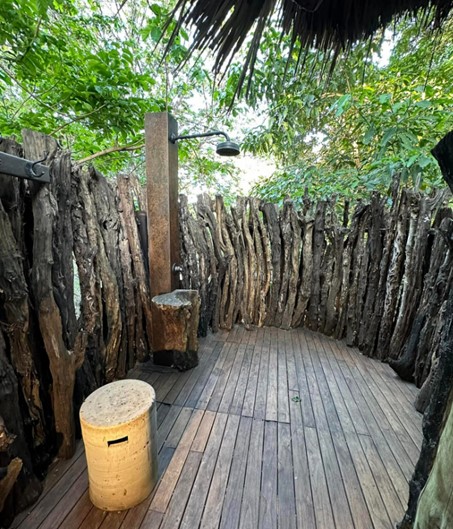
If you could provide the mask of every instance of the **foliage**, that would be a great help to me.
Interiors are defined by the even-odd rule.
[[[328,70],[333,57],[308,49],[301,64],[296,64],[299,43],[292,52],[294,61],[286,63],[292,45],[273,27],[266,27],[248,96],[231,106],[242,71],[242,59],[233,63],[224,79],[212,79],[210,57],[188,59],[190,36],[183,27],[172,44],[162,29],[168,21],[171,32],[176,22],[168,19],[175,0],[3,0],[0,15],[0,134],[19,136],[24,126],[55,135],[63,146],[72,150],[76,161],[95,156],[94,163],[106,174],[132,170],[144,174],[143,115],[147,112],[168,110],[178,117],[181,132],[192,133],[219,127],[244,134],[243,151],[275,160],[278,170],[272,178],[256,186],[255,191],[269,200],[281,201],[287,194],[299,199],[306,190],[323,198],[335,193],[359,198],[376,189],[385,190],[397,172],[407,184],[428,190],[440,183],[440,174],[429,150],[453,125],[453,21],[446,22],[443,34],[421,32],[419,24],[409,19],[396,25],[394,34],[358,44],[338,58],[333,73]],[[232,196],[239,178],[237,166],[214,155],[211,140],[179,143],[181,188],[185,193],[208,190]],[[388,61],[378,58],[383,50],[391,51]],[[118,151],[96,158],[100,151]]]
[[[168,40],[161,32],[167,22],[173,2],[158,0],[152,3],[145,0],[130,0],[116,3],[97,0],[4,0],[0,14],[0,131],[2,135],[20,135],[22,128],[31,128],[57,136],[62,145],[72,150],[75,158],[80,160],[108,149],[128,147],[128,151],[118,152],[96,159],[96,165],[106,174],[135,169],[142,174],[144,161],[143,144],[143,121],[145,113],[168,110],[178,116],[181,131],[203,130],[225,123],[225,110],[214,112],[215,105],[211,97],[212,82],[208,71],[200,61],[194,61],[174,72],[187,55],[188,34],[182,29],[163,62],[162,56]],[[213,165],[205,152],[199,155],[197,144],[180,143],[181,157],[185,164],[187,181],[198,180],[208,173],[222,177],[231,173],[232,169],[220,163]],[[170,22],[170,31],[176,22]]]
[[[275,156],[279,163],[279,170],[269,181],[260,183],[254,190],[268,199],[281,200],[285,195],[300,196],[306,186],[311,193],[323,196],[338,193],[363,197],[374,189],[385,190],[395,174],[400,174],[404,183],[426,190],[441,184],[441,176],[430,150],[453,126],[453,43],[453,21],[449,20],[443,34],[421,33],[418,25],[412,21],[399,24],[389,42],[383,46],[380,39],[356,45],[349,53],[337,59],[337,67],[330,76],[324,69],[330,58],[315,52],[308,53],[298,75],[292,63],[286,71],[285,45],[276,53],[276,32],[270,29],[266,36],[266,46],[256,73],[250,96],[255,106],[265,103],[262,123],[246,137],[246,147],[254,153]],[[388,64],[384,64],[377,54],[393,45]],[[284,84],[274,81],[284,78]]]

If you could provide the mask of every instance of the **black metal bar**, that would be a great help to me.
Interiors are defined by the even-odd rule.
[[[50,178],[49,167],[38,162],[45,160],[36,161],[32,161],[9,154],[0,152],[0,173],[43,183],[50,183]]]
[[[191,139],[204,137],[208,137],[212,136],[221,135],[225,137],[227,141],[231,141],[229,136],[225,132],[219,131],[208,131],[210,132],[192,134],[175,136],[174,135],[170,135],[169,139],[171,143],[174,143],[179,140],[187,139]]]

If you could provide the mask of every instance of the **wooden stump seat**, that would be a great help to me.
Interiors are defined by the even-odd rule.
[[[175,290],[171,293],[155,296],[152,300],[153,330],[153,356],[155,364],[160,365],[173,366],[182,371],[195,367],[198,363],[198,330],[200,306],[200,297],[197,290]]]

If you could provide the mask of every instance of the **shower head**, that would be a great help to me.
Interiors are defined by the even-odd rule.
[[[239,144],[232,141],[228,135],[224,132],[215,130],[217,131],[210,131],[205,133],[201,133],[186,135],[176,136],[171,134],[169,138],[170,142],[175,143],[179,140],[206,137],[221,135],[225,137],[226,141],[217,144],[216,149],[216,153],[221,156],[236,156],[240,154],[240,149]]]
[[[228,141],[218,143],[216,147],[216,153],[221,156],[236,156],[240,154],[240,149],[238,144],[230,140],[226,140]]]

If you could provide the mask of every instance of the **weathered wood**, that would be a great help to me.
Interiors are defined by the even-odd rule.
[[[312,286],[307,317],[307,326],[313,330],[317,330],[319,325],[319,311],[321,288],[320,282],[321,276],[321,261],[325,243],[324,234],[325,213],[327,205],[325,201],[322,201],[317,204],[313,228],[313,253]]]
[[[403,345],[407,340],[407,335],[419,303],[422,291],[422,286],[423,271],[425,267],[425,254],[429,230],[431,225],[432,213],[445,199],[446,193],[442,191],[437,193],[432,198],[421,197],[418,202],[418,206],[414,212],[412,208],[408,240],[406,247],[406,254],[405,271],[402,281],[403,285],[398,315],[391,340],[390,355],[395,358],[400,354]]]
[[[236,290],[236,300],[233,313],[232,321],[235,323],[241,320],[245,302],[244,293],[244,255],[245,249],[243,235],[242,231],[238,229],[239,217],[238,213],[233,206],[231,209],[231,215],[227,215],[226,220],[226,224],[235,253],[237,269]]]
[[[365,272],[367,288],[364,294],[363,312],[360,319],[361,323],[359,327],[358,342],[359,349],[364,349],[369,353],[373,346],[372,342],[374,335],[370,336],[369,326],[373,319],[379,288],[379,275],[383,249],[383,229],[385,218],[384,201],[376,192],[372,197],[369,210],[370,226],[368,230],[368,235],[366,249],[368,266]]]
[[[344,309],[346,313],[345,316],[346,342],[350,346],[357,344],[358,332],[358,328],[361,316],[359,309],[361,302],[360,296],[361,292],[361,287],[362,265],[366,266],[366,259],[364,259],[365,249],[365,235],[367,228],[367,224],[369,217],[369,207],[357,211],[359,214],[356,219],[356,223],[349,236],[350,242],[349,248],[352,253],[350,260],[350,265],[348,293],[348,300],[347,305]]]
[[[216,196],[216,211],[218,231],[218,236],[222,243],[223,250],[228,264],[223,287],[220,305],[220,327],[230,330],[233,327],[238,285],[237,281],[238,277],[238,268],[234,245],[230,237],[230,232],[227,227],[228,223],[231,225],[231,219],[227,219],[227,215],[222,197]]]
[[[270,250],[272,269],[272,273],[271,284],[269,293],[268,306],[265,325],[275,325],[280,288],[281,280],[281,247],[282,249],[281,241],[279,217],[277,207],[273,204],[264,204],[259,207],[263,212],[268,229],[270,244]]]
[[[412,529],[415,520],[417,528],[434,524],[445,527],[449,525],[447,518],[452,516],[448,506],[451,502],[451,483],[447,493],[444,488],[445,476],[451,477],[451,469],[448,464],[451,460],[448,448],[451,442],[451,410],[453,379],[453,320],[451,316],[453,312],[453,289],[450,285],[447,296],[442,306],[440,318],[442,329],[440,333],[440,342],[436,361],[437,365],[433,372],[433,389],[430,402],[424,416],[423,425],[423,442],[419,459],[409,485],[409,500],[407,510],[398,529]],[[453,190],[453,132],[449,132],[432,151],[438,162],[445,180],[449,187]],[[443,447],[439,447],[443,428],[447,439]],[[453,243],[451,235],[446,240],[449,251],[453,251]],[[430,475],[430,484],[426,483]],[[424,485],[426,494],[422,494]]]
[[[24,240],[24,217],[25,203],[24,190],[26,186],[26,182],[18,178],[11,177],[10,175],[2,174],[0,170],[0,198],[10,219],[11,227],[18,247],[25,257],[27,254],[27,249]],[[14,139],[2,138],[0,142],[0,151],[20,157],[23,157],[23,150],[21,145],[17,143]]]
[[[205,242],[208,248],[209,256],[209,269],[212,280],[209,291],[209,301],[208,301],[212,316],[209,320],[215,332],[219,327],[219,316],[221,296],[221,288],[225,276],[227,263],[223,253],[220,240],[218,236],[216,219],[212,209],[211,199],[206,195],[202,195],[198,197],[197,206],[197,214],[204,227],[203,234]]]
[[[96,218],[89,192],[87,182],[89,175],[76,169],[73,173],[73,196],[72,220],[74,243],[74,254],[77,265],[81,297],[81,313],[84,328],[88,334],[88,339],[85,358],[82,368],[77,375],[78,380],[77,389],[79,395],[77,401],[79,407],[83,399],[87,396],[104,382],[104,369],[105,347],[103,328],[103,311],[101,282],[98,263],[94,258],[98,251],[98,246],[96,232]]]
[[[437,356],[437,352],[436,350],[431,361],[431,366],[429,374],[419,391],[419,392],[414,402],[415,409],[421,413],[424,413],[429,405],[434,388],[434,383],[437,378],[438,380],[437,369],[438,371],[439,361]]]
[[[154,328],[152,341],[154,362],[160,365],[174,366],[182,371],[195,367],[198,363],[198,336],[197,338],[199,320],[200,300],[197,290],[176,290],[170,293],[156,296],[152,299],[152,305]]]
[[[426,377],[429,370],[429,363],[433,345],[438,335],[435,330],[439,320],[438,315],[446,294],[446,289],[451,282],[448,278],[452,276],[451,262],[452,253],[445,242],[444,236],[448,236],[448,228],[453,228],[452,220],[445,218],[442,223],[437,233],[432,247],[430,265],[426,275],[420,301],[416,308],[416,312],[413,318],[410,333],[399,357],[389,362],[392,368],[405,380],[412,381],[415,375],[415,371],[418,371],[417,379],[419,387]],[[453,236],[453,229],[451,231]]]
[[[283,313],[281,327],[288,330],[291,326],[296,303],[297,289],[299,278],[299,269],[301,245],[302,240],[300,223],[292,202],[285,201],[283,217],[288,217],[287,221],[289,226],[290,236],[287,238],[283,229],[284,247],[284,255],[286,255],[286,250],[285,245],[288,244],[288,259],[287,263],[288,269],[288,292],[286,302]]]
[[[141,305],[141,312],[137,307],[137,320],[145,319],[146,335],[137,333],[135,346],[137,347],[136,358],[139,361],[143,361],[146,357],[149,351],[149,345],[147,341],[152,335],[152,319],[151,312],[149,283],[142,251],[138,227],[135,221],[133,211],[133,202],[130,190],[130,178],[119,177],[117,181],[120,204],[120,217],[125,228],[126,236],[123,243],[128,245],[131,254],[133,270],[132,273],[140,301]]]
[[[445,416],[453,385],[453,320],[450,316],[453,312],[453,289],[450,289],[448,300],[444,303],[442,319],[444,323],[441,335],[438,357],[438,367],[434,375],[432,396],[423,421],[423,442],[419,460],[416,465],[413,476],[409,485],[409,497],[408,508],[398,529],[411,529],[416,515],[420,493],[425,485],[434,463],[436,456],[437,449],[444,424]]]
[[[297,301],[293,317],[292,327],[298,327],[303,323],[311,293],[312,283],[311,279],[313,272],[313,230],[314,220],[307,215],[302,215],[302,225],[303,237],[300,260],[301,260],[300,266],[302,271]]]
[[[245,199],[243,203],[242,214],[242,227],[244,234],[245,247],[247,257],[245,271],[245,276],[246,280],[245,297],[246,301],[245,306],[245,312],[243,316],[246,327],[254,323],[255,299],[259,295],[257,277],[258,276],[256,255],[254,246],[253,235],[250,231],[251,224],[250,199]]]
[[[28,416],[33,426],[33,443],[37,446],[44,443],[46,438],[46,427],[41,392],[41,384],[36,364],[36,344],[33,343],[31,305],[28,293],[28,286],[24,275],[20,252],[13,234],[9,218],[0,200],[0,297],[4,313],[6,333],[9,341],[12,366],[21,379],[21,389],[28,411]]]
[[[412,420],[418,440],[420,421],[409,400],[399,401],[396,397],[409,386],[394,378],[390,368],[361,355],[355,350],[348,351],[345,345],[301,329],[290,331],[258,329],[253,333],[258,344],[269,343],[274,353],[262,354],[262,345],[245,345],[237,342],[252,335],[240,327],[201,340],[201,349],[212,349],[222,342],[227,345],[226,362],[234,357],[234,363],[217,363],[218,356],[201,357],[200,365],[190,373],[195,377],[181,398],[190,403],[190,407],[171,406],[158,427],[159,462],[165,470],[155,492],[142,504],[130,510],[118,524],[117,514],[105,516],[90,507],[82,455],[71,467],[58,462],[51,476],[62,476],[23,520],[20,529],[91,529],[95,527],[133,529],[164,527],[220,527],[224,529],[268,527],[316,529],[316,524],[330,523],[346,529],[376,527],[387,529],[394,526],[407,495],[407,481],[400,468],[410,475],[413,465],[406,469],[404,446],[411,442],[410,436],[397,419],[391,424],[384,419],[392,413]],[[227,410],[238,373],[242,374],[246,356],[256,352],[258,363],[264,364],[260,378],[260,393],[264,398],[255,411],[275,415],[275,403],[278,399],[278,424],[254,417],[255,391],[240,393],[238,407],[230,408],[228,413],[199,410],[200,403],[215,397],[215,408]],[[130,377],[146,378],[159,388],[172,386],[181,389],[180,380],[188,381],[186,375],[156,368],[151,363],[137,367]],[[288,395],[289,424],[280,421],[280,385],[286,374],[280,371],[280,358],[288,367]],[[388,401],[381,388],[391,385],[395,398]],[[322,413],[311,419],[306,411],[312,405]],[[275,350],[278,350],[278,384],[275,386]],[[210,390],[202,395],[200,391],[215,373]],[[300,402],[296,397],[304,384],[307,388]],[[244,362],[240,363],[241,350],[244,354]],[[219,374],[225,366],[230,371]]]
[[[379,336],[378,330],[379,330],[384,309],[387,278],[394,238],[399,206],[399,179],[394,177],[390,191],[391,206],[390,211],[385,211],[382,222],[383,238],[382,243],[383,247],[379,267],[379,278],[374,305],[374,310],[370,321],[368,330],[364,345],[365,353],[371,356],[376,355],[380,358],[383,358],[376,349]]]
[[[6,355],[6,345],[2,330],[0,330],[0,513],[2,521],[7,525],[11,522],[15,515],[35,501],[42,490],[42,485],[35,475],[30,452],[28,446],[29,440],[25,433],[20,405],[19,382],[13,369]],[[7,476],[3,475],[3,468],[7,469]]]
[[[119,243],[118,238],[119,223],[115,197],[113,190],[104,177],[92,168],[90,172],[90,178],[87,182],[90,195],[90,201],[96,216],[95,230],[97,245],[97,258],[102,288],[103,313],[105,324],[103,331],[105,338],[105,374],[106,382],[113,381],[117,374],[119,357],[125,347],[123,327],[125,318],[124,313],[123,285],[118,247]]]
[[[53,245],[58,208],[53,191],[57,181],[71,177],[58,172],[59,164],[51,164],[52,184],[42,186],[33,198],[33,215],[34,219],[32,285],[35,302],[37,306],[39,325],[49,362],[49,366],[52,376],[52,403],[58,442],[58,452],[60,456],[68,458],[75,453],[75,426],[73,414],[73,397],[76,371],[83,363],[87,337],[83,330],[77,332],[71,344],[66,346],[65,342],[64,321],[54,296],[53,275],[62,271],[54,268],[55,253],[63,250]],[[57,152],[56,144],[44,135],[24,131],[24,151],[26,156],[32,159],[38,159],[43,150],[43,145],[50,145],[49,151],[55,156]],[[65,266],[72,266],[72,258],[69,264],[65,261]],[[52,160],[49,154],[48,160]]]
[[[330,235],[334,229],[335,219],[336,216],[334,210],[336,203],[336,199],[328,202],[328,206],[326,210],[325,219],[325,224],[324,228],[325,232],[325,247],[321,262],[320,287],[320,296],[319,317],[318,330],[321,332],[325,332],[327,312],[328,308],[329,294],[331,290],[334,265],[334,247],[332,239]]]
[[[405,251],[405,246],[407,238],[407,228],[409,213],[409,204],[410,198],[407,191],[403,190],[399,204],[398,217],[396,224],[396,233],[393,244],[388,272],[385,287],[386,291],[379,333],[379,337],[377,345],[377,353],[380,358],[387,358],[389,355],[389,349],[393,326],[399,298],[401,280],[403,272],[403,267]]]

